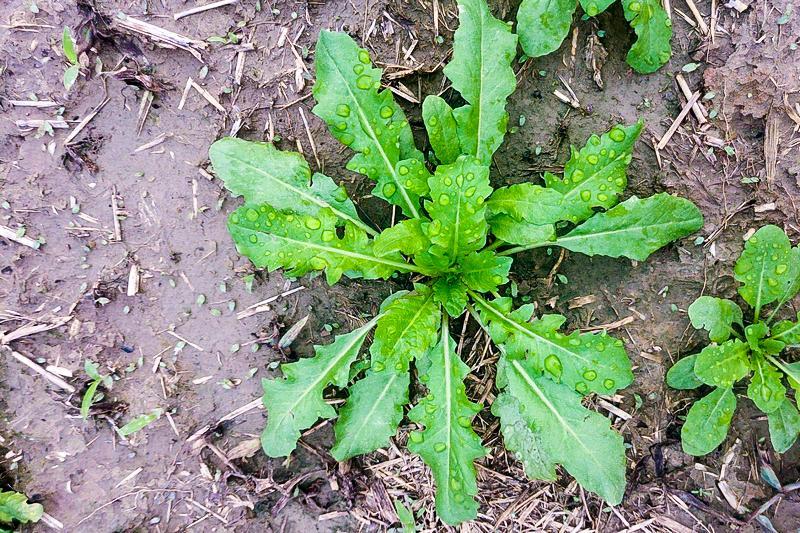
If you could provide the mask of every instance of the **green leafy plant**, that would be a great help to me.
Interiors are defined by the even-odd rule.
[[[74,39],[69,27],[64,27],[62,38],[62,49],[64,56],[68,62],[69,66],[64,73],[63,78],[63,83],[68,92],[72,87],[78,78],[80,71],[80,66]]]
[[[693,327],[707,331],[711,343],[698,353],[679,360],[667,373],[667,382],[672,388],[686,390],[709,386],[714,389],[690,408],[681,432],[683,450],[690,455],[699,456],[710,453],[725,440],[738,402],[733,387],[741,380],[749,378],[746,396],[767,416],[771,441],[775,450],[780,453],[787,451],[797,439],[800,429],[800,413],[789,397],[788,389],[800,390],[800,362],[788,362],[788,350],[800,348],[800,313],[796,321],[786,320],[775,321],[776,314],[800,291],[800,247],[793,247],[783,230],[770,224],[761,228],[748,240],[734,268],[735,279],[740,283],[738,291],[742,299],[753,308],[753,321],[746,326],[742,309],[734,301],[701,295],[687,310]],[[764,309],[772,303],[772,310],[767,316]]]
[[[517,29],[523,51],[530,57],[538,57],[546,55],[558,49],[568,34],[578,3],[589,17],[593,17],[604,12],[615,0],[556,0],[552,2],[543,2],[539,0],[522,0],[517,15]],[[629,22],[637,37],[626,57],[626,61],[635,71],[645,74],[654,72],[667,62],[671,56],[672,23],[667,13],[663,8],[660,0],[621,0],[625,18]]]
[[[631,365],[621,341],[602,333],[560,332],[566,317],[548,314],[534,319],[532,304],[517,308],[497,291],[507,283],[514,253],[536,248],[561,247],[580,253],[643,260],[659,248],[700,228],[703,217],[691,202],[663,193],[644,199],[633,197],[618,203],[627,183],[626,169],[643,124],[616,126],[603,136],[592,135],[583,149],[573,149],[562,178],[546,173],[542,184],[524,183],[493,189],[488,178],[492,155],[502,142],[507,125],[506,100],[516,87],[512,65],[517,43],[507,24],[493,18],[484,0],[462,0],[452,59],[443,71],[467,104],[454,109],[441,97],[427,96],[421,110],[433,154],[427,163],[414,144],[411,128],[389,90],[380,90],[381,70],[372,66],[369,54],[344,33],[321,32],[316,47],[315,114],[326,122],[333,136],[356,153],[346,167],[376,182],[373,194],[398,207],[406,218],[381,231],[362,221],[346,190],[324,174],[312,174],[301,154],[281,151],[270,144],[227,138],[217,141],[209,150],[213,168],[231,192],[244,197],[245,204],[230,215],[228,227],[239,251],[259,267],[294,277],[323,272],[330,285],[347,278],[382,279],[408,274],[416,281],[383,301],[378,314],[363,326],[315,349],[315,356],[280,366],[284,377],[263,382],[268,421],[262,436],[263,450],[273,458],[293,452],[301,433],[321,419],[334,419],[338,412],[325,398],[330,385],[349,391],[338,413],[332,454],[339,462],[386,446],[402,421],[406,404],[413,400],[407,446],[430,466],[437,487],[436,508],[442,521],[455,524],[477,516],[475,461],[487,454],[471,423],[482,407],[468,399],[464,384],[470,370],[460,357],[448,324],[467,309],[488,333],[502,353],[498,367],[499,394],[491,409],[500,419],[506,445],[518,455],[531,478],[554,480],[559,463],[583,485],[615,505],[621,501],[625,485],[625,451],[622,437],[610,427],[608,419],[583,407],[582,398],[590,394],[613,394],[632,383]],[[361,360],[361,349],[374,329],[368,360]],[[409,395],[413,373],[425,393]]]
[[[42,505],[37,503],[29,504],[26,495],[15,491],[2,491],[0,494],[0,533],[6,532],[10,533],[14,529],[8,529],[16,522],[24,524],[31,522],[38,522],[43,514],[43,509]]]

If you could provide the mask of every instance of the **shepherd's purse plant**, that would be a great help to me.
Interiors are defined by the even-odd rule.
[[[759,410],[767,415],[770,438],[774,449],[780,453],[787,451],[797,439],[800,429],[800,414],[788,394],[789,387],[800,392],[800,362],[789,362],[788,350],[800,348],[800,312],[795,320],[775,320],[778,313],[800,290],[800,247],[793,247],[783,230],[773,224],[761,228],[749,238],[734,268],[735,279],[740,283],[738,290],[740,296],[753,310],[752,320],[745,323],[743,311],[735,301],[702,295],[687,309],[693,327],[707,331],[711,343],[698,353],[679,360],[667,373],[667,382],[672,388],[686,390],[709,386],[713,389],[690,408],[681,432],[683,450],[690,455],[701,456],[710,453],[725,440],[737,405],[734,387],[741,379],[750,378],[746,394]],[[770,312],[764,310],[772,304]]]
[[[562,178],[546,172],[542,184],[524,183],[493,189],[489,180],[491,157],[504,139],[508,117],[504,106],[516,83],[512,67],[518,41],[506,23],[493,18],[484,0],[461,0],[452,60],[443,71],[467,104],[453,110],[443,98],[427,96],[421,111],[433,153],[427,162],[414,144],[411,128],[389,90],[381,90],[381,70],[372,66],[370,55],[345,34],[321,31],[315,53],[314,113],[327,123],[333,136],[356,153],[346,167],[376,182],[373,194],[397,207],[405,218],[381,231],[363,221],[344,188],[325,175],[311,172],[301,154],[277,150],[273,145],[228,138],[216,142],[209,151],[214,170],[233,194],[244,196],[244,205],[229,216],[229,228],[238,250],[258,267],[295,277],[323,271],[330,285],[347,278],[380,279],[410,274],[416,283],[384,300],[377,315],[361,327],[315,349],[316,356],[281,366],[283,377],[264,381],[264,403],[269,417],[261,439],[265,453],[273,458],[293,452],[301,433],[321,419],[336,419],[332,456],[341,461],[387,446],[404,417],[404,407],[413,400],[407,446],[430,466],[437,488],[436,506],[439,517],[449,525],[472,519],[478,512],[475,461],[488,453],[471,425],[481,406],[468,399],[464,382],[470,370],[460,358],[449,328],[450,321],[468,311],[487,332],[501,353],[496,381],[499,392],[490,409],[500,420],[506,446],[516,454],[532,479],[554,480],[559,463],[586,488],[616,505],[623,499],[626,464],[624,442],[605,417],[582,406],[585,395],[612,395],[632,383],[631,364],[621,341],[604,333],[560,332],[566,317],[553,314],[534,318],[533,304],[515,308],[511,299],[498,294],[507,281],[514,253],[535,248],[560,247],[579,253],[644,260],[657,249],[700,228],[703,217],[691,202],[665,193],[618,202],[627,184],[626,169],[643,124],[617,125],[601,136],[592,135],[581,150],[573,149]],[[347,400],[338,411],[324,399],[330,385],[348,390]],[[360,353],[371,331],[375,334],[365,361]],[[410,396],[412,375],[426,392]]]

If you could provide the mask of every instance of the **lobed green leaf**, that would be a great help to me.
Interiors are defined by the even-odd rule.
[[[519,7],[517,14],[517,29],[521,46],[526,55],[530,57],[538,57],[546,55],[558,49],[569,32],[577,5],[577,0],[556,0],[545,2],[537,0],[523,0]]]
[[[637,73],[646,74],[655,72],[671,58],[672,22],[659,0],[621,0],[625,16],[636,34],[637,38],[627,55],[626,61]]]
[[[640,199],[634,196],[606,212],[596,215],[564,236],[557,239],[554,244],[570,250],[588,255],[603,255],[611,257],[625,257],[636,260],[644,260],[651,254],[667,244],[690,234],[702,227],[703,218],[698,208],[688,200],[665,193],[660,193],[648,198]]]
[[[404,262],[402,256],[396,252],[381,256],[374,252],[373,243],[363,230],[348,222],[344,223],[344,235],[340,238],[337,232],[337,218],[329,208],[321,209],[317,215],[305,215],[286,210],[281,212],[265,204],[259,205],[244,205],[229,216],[228,228],[240,254],[247,256],[255,266],[273,271],[279,268],[285,269],[288,276],[295,277],[314,271],[325,271],[328,284],[335,284],[344,273],[350,278],[362,277],[368,279],[388,278],[397,271],[406,272],[413,271],[414,267]]]
[[[444,68],[444,73],[468,104],[452,111],[456,122],[461,152],[478,159],[484,165],[489,165],[493,154],[502,143],[507,127],[508,115],[505,109],[507,97],[515,90],[516,80],[511,64],[516,56],[517,38],[507,24],[493,17],[485,0],[459,0],[459,25],[454,37],[452,61]]]
[[[431,244],[427,234],[426,229],[430,222],[429,220],[421,218],[403,220],[394,225],[382,231],[379,235],[375,237],[373,249],[374,253],[380,256],[386,256],[398,251],[406,255],[410,256],[418,254],[428,249]]]
[[[779,371],[762,356],[759,355],[753,358],[753,375],[750,381],[747,391],[748,396],[763,413],[771,413],[780,408],[786,398],[786,389],[781,380],[783,376]]]
[[[704,329],[709,332],[709,340],[719,343],[728,340],[732,332],[733,324],[743,325],[743,316],[741,308],[734,301],[707,296],[701,296],[689,306],[688,313],[692,326],[697,329]]]
[[[783,320],[776,323],[772,328],[771,332],[772,334],[771,339],[783,342],[788,346],[800,346],[800,312],[798,312],[796,321]]]
[[[441,304],[444,308],[448,315],[454,318],[460,316],[463,312],[468,302],[467,292],[469,289],[460,275],[456,274],[447,274],[438,278],[433,282],[432,287],[435,301]]]
[[[484,201],[492,192],[488,179],[489,169],[474,158],[461,155],[456,162],[450,165],[440,165],[429,181],[431,200],[425,200],[425,207],[433,222],[426,228],[432,245],[430,251],[433,255],[449,258],[451,264],[461,257],[481,249],[485,245],[488,228],[485,216],[486,207]]]
[[[41,504],[35,503],[31,504],[27,503],[28,497],[24,494],[13,491],[2,491],[0,494],[0,523],[10,523],[15,520],[23,523],[34,522],[38,522],[43,514],[43,508]]]
[[[348,384],[350,367],[356,359],[367,336],[382,315],[379,315],[367,324],[347,334],[336,336],[332,343],[323,346],[315,345],[315,357],[302,359],[294,363],[280,365],[284,377],[262,381],[264,391],[263,402],[268,414],[267,424],[261,436],[261,442],[264,452],[271,457],[287,456],[294,450],[302,431],[310,427],[320,418],[328,419],[334,417],[336,413],[332,406],[327,403],[323,396],[324,390],[331,384],[342,387]]]
[[[438,516],[446,523],[453,525],[475,518],[477,514],[477,503],[474,498],[477,493],[476,471],[473,461],[487,454],[478,436],[472,429],[472,420],[481,407],[467,399],[463,382],[470,370],[455,351],[456,344],[449,334],[446,319],[442,325],[440,342],[417,362],[421,380],[427,387],[429,392],[409,413],[409,419],[424,426],[423,430],[409,434],[408,448],[412,452],[418,454],[431,469],[436,483],[436,507]]]
[[[473,253],[462,258],[458,269],[467,287],[478,292],[492,292],[497,290],[499,286],[508,282],[508,276],[512,262],[510,257],[499,256],[492,252],[487,250]]]
[[[694,368],[695,375],[704,383],[717,387],[726,388],[731,386],[748,375],[751,369],[749,355],[750,349],[749,345],[737,339],[732,339],[721,344],[712,344],[706,347],[698,354]]]
[[[581,333],[576,331],[569,335],[562,334],[558,331],[566,319],[560,315],[546,315],[531,321],[533,306],[529,305],[513,310],[511,298],[498,298],[489,302],[473,292],[472,297],[480,314],[482,322],[488,326],[488,331],[494,343],[503,346],[511,358],[524,357],[540,371],[544,371],[549,378],[583,394],[594,392],[602,394],[612,394],[628,386],[633,380],[630,361],[621,341],[604,333]]]
[[[316,49],[316,82],[312,91],[317,104],[312,111],[327,123],[333,136],[358,153],[348,162],[347,169],[366,175],[377,182],[373,194],[401,207],[403,213],[412,218],[419,216],[419,192],[412,191],[405,185],[409,178],[402,176],[398,164],[405,160],[422,160],[422,155],[414,146],[413,135],[402,110],[395,102],[389,90],[379,91],[382,71],[372,66],[369,53],[359,47],[347,33],[320,31]]]
[[[452,164],[462,152],[458,135],[458,129],[453,110],[445,100],[435,95],[428,95],[423,102],[422,109],[422,115],[429,141],[440,164]]]
[[[725,440],[736,406],[736,398],[731,388],[719,387],[693,404],[689,411],[681,431],[682,448],[685,453],[695,456],[702,456],[711,452]]]
[[[520,414],[527,424],[529,430],[536,435],[537,440],[528,443],[535,448],[535,453],[527,458],[528,461],[540,461],[544,458],[545,474],[555,464],[560,464],[586,489],[596,493],[613,505],[619,504],[624,496],[626,462],[623,438],[611,428],[608,418],[584,408],[581,402],[581,397],[566,385],[558,384],[543,376],[537,364],[529,359],[508,359],[504,372],[507,382],[504,393],[516,398],[522,408]],[[515,453],[524,453],[525,448],[518,448]],[[515,423],[515,416],[510,422]],[[501,417],[501,425],[505,423]]]

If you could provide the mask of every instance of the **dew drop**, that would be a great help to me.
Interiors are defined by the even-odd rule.
[[[328,242],[333,241],[335,237],[335,233],[331,230],[324,230],[322,233],[322,239],[324,242]]]
[[[597,197],[599,201],[604,202],[606,202],[608,199],[608,195],[604,193],[600,193]]]
[[[464,193],[467,198],[468,198],[472,197],[475,193],[476,191],[476,187],[473,186],[466,189],[465,193]]]
[[[438,118],[435,116],[431,116],[429,120],[428,119],[428,124],[432,127],[436,127],[438,124]]]
[[[626,135],[624,131],[619,127],[615,127],[609,132],[609,136],[613,141],[617,142],[621,142],[625,140]],[[638,11],[638,9],[634,10],[634,5],[639,5],[638,2],[633,2],[629,8],[633,11]],[[610,152],[609,156],[613,157]]]
[[[462,174],[458,174],[456,178],[456,183],[460,188],[463,184],[464,180],[464,176]]]
[[[246,211],[245,215],[248,221],[253,222],[255,222],[258,218],[258,213],[255,209],[249,208]]]
[[[385,184],[382,190],[384,195],[387,197],[392,197],[395,193],[397,189],[397,187],[392,183],[389,183]]]
[[[589,389],[588,386],[585,382],[581,381],[581,382],[576,383],[575,388],[576,391],[582,394],[583,394],[587,393]]]
[[[230,216],[230,219],[231,223],[236,224],[237,224],[240,222],[240,218],[238,214],[234,213]]]
[[[441,443],[436,443],[434,446],[434,450],[437,452],[442,452],[446,450],[447,446],[443,443],[439,442]]]
[[[769,278],[768,277],[767,282],[770,287],[776,287],[778,284],[777,280],[776,280],[773,278]]]
[[[587,371],[583,373],[583,377],[588,381],[593,381],[597,378],[597,374],[596,371],[592,370],[587,370]]]
[[[545,358],[544,362],[544,366],[546,370],[556,378],[560,378],[563,372],[563,366],[561,361],[555,354],[551,354]]]
[[[438,200],[439,204],[443,206],[449,205],[450,201],[450,197],[447,194],[443,193],[439,196]]]
[[[359,74],[363,73],[364,69],[364,65],[362,64],[355,64],[353,68],[354,73],[358,75]]]
[[[587,156],[587,162],[592,165],[598,164],[599,160],[598,156],[594,154],[591,154]]]
[[[372,78],[368,75],[365,74],[358,77],[356,81],[356,86],[360,89],[364,90],[369,89],[372,85]]]
[[[306,219],[305,224],[308,229],[315,230],[320,228],[321,226],[321,221],[318,219],[313,217],[309,217],[311,218]]]
[[[579,183],[583,180],[585,175],[583,171],[579,170],[575,170],[572,174],[572,179],[573,179],[575,183]],[[568,183],[568,179],[563,180]]]
[[[637,1],[633,1],[629,6],[629,10],[633,12],[638,13],[641,9],[641,4]]]
[[[349,146],[354,142],[355,138],[352,134],[347,133],[343,133],[338,136],[341,143],[345,145],[345,146]]]
[[[341,131],[345,131],[347,129],[347,125],[344,121],[337,123],[336,126],[337,130]]]
[[[366,50],[360,50],[358,54],[359,61],[364,64],[369,64],[370,60],[370,56]]]
[[[615,381],[611,379],[607,379],[603,381],[603,385],[606,389],[610,390],[614,388],[615,386]]]
[[[429,403],[425,405],[425,409],[426,413],[431,414],[432,414],[436,411],[436,407],[434,404],[430,403]]]
[[[467,428],[471,427],[471,421],[468,417],[464,416],[460,416],[462,417],[458,417],[458,424],[463,427]]]
[[[376,372],[381,372],[385,369],[385,365],[381,362],[377,361],[372,364],[372,370]]]
[[[249,241],[254,244],[258,243],[258,239],[256,235],[252,234],[249,237]]]
[[[457,479],[453,478],[451,478],[450,483],[451,488],[455,491],[459,491],[462,487],[462,483]]]
[[[346,104],[339,104],[336,109],[336,114],[344,118],[348,117],[350,114],[350,107]]]
[[[448,176],[446,177],[445,177],[443,181],[445,185],[449,187],[450,186],[452,185],[452,179]]]
[[[394,109],[392,107],[388,106],[383,106],[380,110],[380,116],[385,119],[392,117],[394,113]]]
[[[409,173],[409,169],[407,166],[403,165],[401,165],[398,170],[400,175],[406,175]]]
[[[581,342],[579,338],[575,337],[571,338],[570,338],[568,342],[571,345],[576,346],[580,346],[581,344]]]
[[[423,442],[424,440],[424,436],[419,432],[411,432],[409,435],[409,439],[414,443],[419,444]]]
[[[583,190],[580,194],[582,200],[586,202],[590,201],[591,197],[591,191],[587,190]]]
[[[788,266],[784,264],[780,264],[775,267],[775,272],[778,276],[783,274],[788,270]]]

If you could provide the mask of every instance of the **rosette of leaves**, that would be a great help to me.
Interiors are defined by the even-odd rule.
[[[41,504],[37,503],[28,503],[27,495],[14,491],[2,491],[0,494],[0,533],[15,531],[14,524],[24,524],[32,522],[38,522],[43,514],[43,508]]]
[[[613,394],[632,383],[631,365],[621,342],[603,333],[561,333],[565,317],[550,314],[533,319],[532,306],[517,307],[497,293],[508,280],[513,253],[534,248],[559,246],[581,253],[643,260],[655,250],[700,228],[703,217],[690,201],[665,194],[619,201],[627,183],[626,169],[642,125],[617,126],[572,152],[562,178],[547,173],[542,184],[525,183],[494,189],[489,180],[491,156],[503,141],[507,123],[506,100],[516,87],[512,64],[517,41],[506,23],[493,18],[484,0],[461,0],[452,61],[443,71],[467,104],[454,109],[442,98],[428,96],[421,109],[433,154],[427,162],[414,144],[409,124],[389,90],[381,90],[381,71],[372,65],[370,55],[345,34],[322,31],[316,46],[315,114],[326,122],[332,135],[355,153],[346,167],[375,181],[374,195],[399,208],[405,218],[382,231],[363,221],[345,189],[328,176],[313,172],[300,154],[278,150],[272,145],[227,138],[214,143],[209,154],[215,171],[233,194],[244,196],[244,205],[229,216],[229,228],[238,250],[257,266],[294,277],[323,272],[331,285],[343,278],[384,279],[412,274],[416,282],[384,301],[377,316],[329,344],[315,347],[315,356],[281,366],[283,377],[263,381],[268,422],[261,439],[264,451],[273,458],[293,452],[301,433],[321,419],[335,419],[332,455],[340,461],[384,447],[396,433],[410,403],[408,449],[422,457],[435,479],[438,516],[453,525],[477,516],[475,461],[487,454],[471,423],[482,407],[468,398],[464,384],[470,369],[460,358],[448,323],[469,309],[502,351],[500,394],[491,409],[500,419],[507,446],[515,452],[532,478],[553,480],[559,463],[586,487],[615,505],[621,501],[626,483],[623,438],[610,427],[609,420],[581,405],[587,394]],[[347,389],[346,401],[338,411],[325,399],[330,388]],[[424,393],[410,395],[414,375]]]
[[[676,389],[686,390],[712,387],[711,391],[690,408],[681,432],[683,450],[690,455],[701,456],[712,452],[725,440],[737,405],[737,384],[743,380],[749,381],[746,390],[741,390],[767,417],[771,442],[776,452],[783,453],[791,447],[800,433],[800,413],[790,398],[789,390],[800,391],[800,362],[790,362],[791,350],[800,348],[800,314],[793,320],[775,320],[778,313],[800,290],[800,247],[793,247],[782,229],[772,224],[761,228],[749,238],[734,268],[735,279],[740,283],[738,294],[753,309],[752,322],[746,322],[741,307],[734,301],[703,295],[689,306],[688,312],[693,328],[707,330],[711,343],[698,353],[680,359],[667,373],[667,384]]]
[[[558,49],[569,32],[575,12],[579,4],[587,16],[593,17],[604,12],[615,0],[555,0],[551,2],[543,2],[539,0],[522,0],[517,15],[517,30],[523,50],[530,57],[538,57],[546,55]],[[660,0],[620,0],[626,18],[636,35],[636,40],[627,54],[626,61],[636,71],[643,74],[648,74],[656,71],[671,58],[672,23]]]

